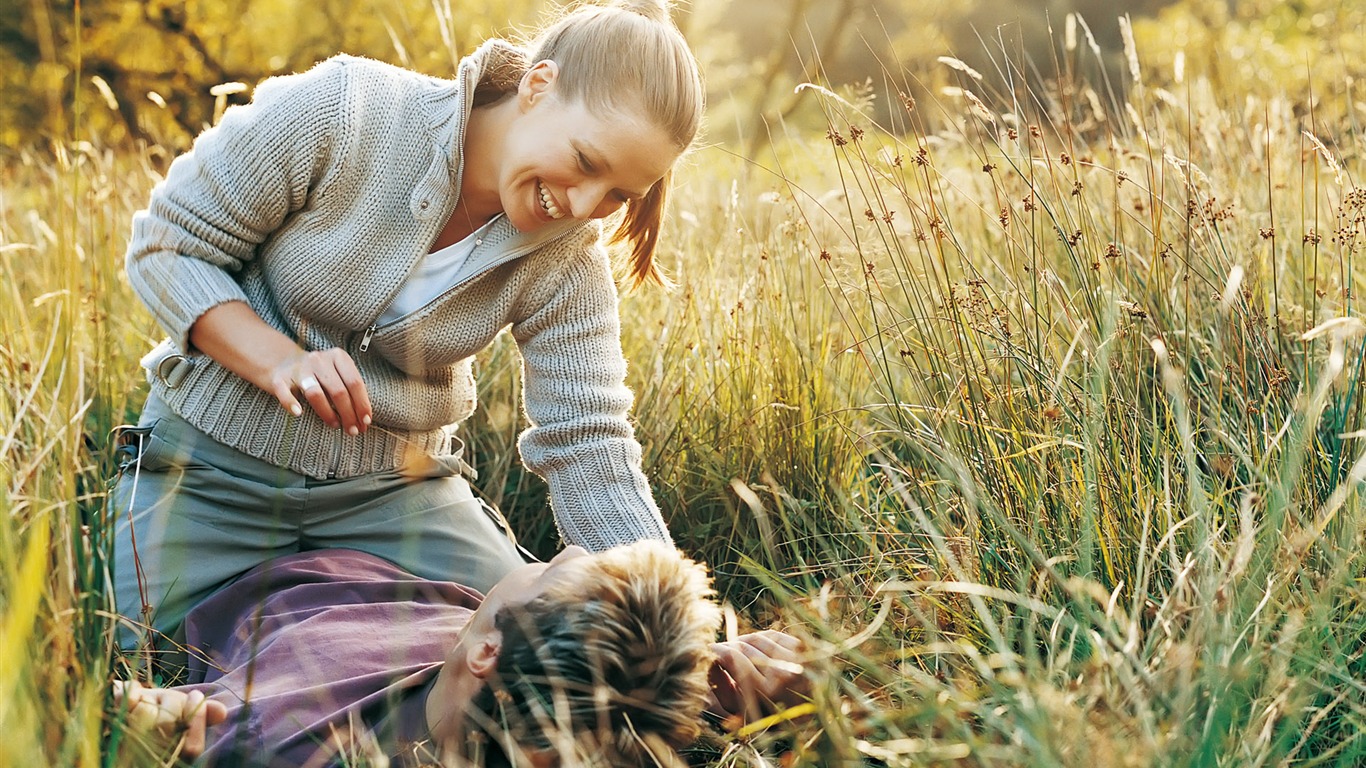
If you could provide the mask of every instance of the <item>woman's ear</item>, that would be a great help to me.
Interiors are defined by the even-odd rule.
[[[518,88],[519,102],[525,107],[529,107],[542,98],[553,92],[558,76],[558,64],[551,60],[541,60],[532,65],[524,74]]]
[[[486,634],[476,641],[465,658],[466,665],[470,673],[476,678],[482,680],[486,679],[496,668],[501,648],[501,633],[495,630]]]

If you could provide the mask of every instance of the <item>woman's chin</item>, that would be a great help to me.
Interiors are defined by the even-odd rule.
[[[522,209],[507,213],[508,220],[519,232],[532,232],[547,226],[551,221],[548,217],[544,216],[533,210]]]

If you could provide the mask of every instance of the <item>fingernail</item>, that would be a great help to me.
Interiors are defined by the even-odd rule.
[[[365,415],[362,420],[365,426],[369,426],[372,420],[370,415]]]
[[[290,409],[292,414],[297,417],[302,415],[302,409],[300,405],[294,403]]]
[[[359,430],[356,426],[352,426],[347,429],[348,434],[352,436],[356,436],[359,434]]]

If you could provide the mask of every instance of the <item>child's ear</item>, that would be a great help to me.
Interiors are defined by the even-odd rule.
[[[501,633],[493,630],[477,641],[466,658],[466,665],[472,675],[481,680],[486,679],[496,668],[501,648]]]

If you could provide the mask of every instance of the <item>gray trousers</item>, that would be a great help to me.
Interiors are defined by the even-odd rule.
[[[114,523],[114,578],[117,609],[123,617],[118,634],[119,646],[129,649],[151,639],[153,645],[165,649],[190,608],[259,564],[283,555],[322,548],[349,548],[380,556],[423,578],[456,582],[483,591],[524,560],[499,512],[477,500],[455,466],[436,460],[416,471],[382,473],[341,480],[317,480],[267,463],[217,442],[175,414],[157,398],[150,397],[137,427],[123,428],[119,441],[125,458],[109,501]]]

